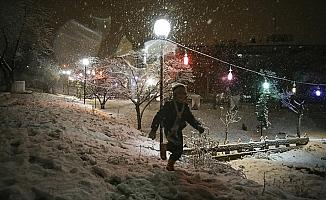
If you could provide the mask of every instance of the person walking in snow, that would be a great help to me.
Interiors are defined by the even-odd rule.
[[[183,136],[182,131],[186,126],[186,122],[199,131],[199,133],[203,133],[204,129],[200,123],[195,118],[191,112],[188,105],[186,101],[187,97],[186,86],[179,84],[173,87],[173,96],[172,100],[166,102],[164,105],[157,113],[154,117],[151,126],[151,130],[148,137],[154,140],[156,137],[156,132],[162,121],[164,132],[168,142],[165,148],[172,153],[169,158],[167,163],[166,169],[170,171],[174,171],[174,165],[176,161],[180,158],[183,152]]]

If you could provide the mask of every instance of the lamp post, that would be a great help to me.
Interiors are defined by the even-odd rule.
[[[90,62],[88,58],[83,58],[81,61],[84,66],[84,81],[83,85],[84,97],[84,104],[86,104],[86,81],[87,72],[86,70],[88,69],[86,69]]]
[[[155,22],[154,27],[154,32],[157,37],[161,39],[162,39],[167,38],[171,29],[169,21],[165,19],[159,19]],[[160,94],[159,92],[160,100],[160,110],[163,106],[163,68],[164,60],[163,62],[164,57],[162,40],[161,40],[160,45],[161,50],[160,61]],[[162,150],[166,148],[164,147],[163,146],[163,131],[162,122],[160,125],[160,145],[161,155],[161,159],[165,160],[166,158],[166,154],[164,150]]]
[[[170,24],[168,20],[164,19],[160,19],[156,21],[154,25],[154,33],[161,39],[167,38],[171,28],[170,29]],[[160,65],[160,108],[162,108],[163,104],[163,63],[164,56],[163,53],[163,45],[161,41],[161,46]]]

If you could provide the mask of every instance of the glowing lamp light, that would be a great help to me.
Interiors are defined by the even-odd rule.
[[[188,65],[189,63],[189,59],[187,53],[185,53],[184,58],[183,62],[184,60],[184,65]]]
[[[227,78],[230,82],[233,78],[233,76],[231,67],[230,66],[229,73]]]
[[[160,19],[156,21],[154,25],[154,33],[159,37],[166,37],[168,36],[171,29],[171,27],[169,21],[165,19]]]
[[[263,84],[263,88],[264,90],[268,90],[270,86],[270,85],[265,78],[265,82]]]
[[[292,93],[295,94],[296,92],[296,86],[295,81],[293,84]]]
[[[322,93],[319,87],[315,90],[315,95],[318,97],[320,97]]]
[[[62,70],[60,73],[64,75],[69,75],[67,76],[71,75],[72,71],[71,73],[71,70]]]
[[[153,78],[148,78],[146,82],[146,83],[150,88],[150,86],[154,86],[156,83],[155,79]]]
[[[82,62],[82,64],[86,66],[87,64],[88,66],[90,62],[88,58],[83,58],[81,62]]]

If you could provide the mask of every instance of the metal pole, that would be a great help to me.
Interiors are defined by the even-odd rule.
[[[84,103],[85,105],[86,93],[86,64],[84,67],[84,83],[83,87],[84,93]]]
[[[161,48],[160,65],[160,109],[162,109],[163,105],[163,55],[164,57],[163,52],[163,46],[161,42],[160,48]],[[163,143],[163,128],[161,123],[160,126],[160,143]]]
[[[163,55],[164,57],[163,52],[163,47],[161,43],[161,49],[160,64],[160,108],[164,107],[163,106]]]
[[[160,65],[160,109],[162,109],[164,101],[163,100],[163,70],[164,58],[163,45],[161,42],[160,48],[161,48]],[[166,160],[167,159],[166,154],[165,147],[163,143],[164,139],[163,141],[164,134],[163,136],[163,123],[161,120],[160,125],[160,156],[162,160]]]

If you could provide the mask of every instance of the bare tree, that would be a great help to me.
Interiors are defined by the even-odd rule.
[[[137,68],[134,62],[139,55],[136,51],[127,55],[103,60],[102,65],[103,69],[105,69],[106,76],[111,77],[112,83],[114,83],[115,88],[111,86],[112,92],[117,93],[123,96],[131,101],[135,106],[136,113],[137,117],[137,127],[139,130],[142,128],[141,123],[142,117],[145,110],[148,106],[158,95],[158,85],[159,81],[156,78],[154,69],[148,66],[143,68]]]
[[[239,122],[241,119],[241,117],[237,116],[238,112],[237,110],[233,111],[231,110],[227,110],[226,114],[224,114],[226,115],[220,118],[220,119],[224,125],[225,129],[225,135],[224,144],[226,144],[228,140],[228,133],[229,125],[233,123]]]
[[[14,82],[16,73],[24,71],[24,67],[31,63],[38,63],[39,59],[45,56],[49,56],[52,52],[52,49],[50,41],[52,34],[52,28],[50,28],[49,23],[51,12],[49,12],[44,8],[40,6],[37,2],[30,0],[25,1],[20,0],[16,1],[0,1],[0,19],[1,23],[0,28],[1,32],[0,37],[0,67],[4,76],[7,90],[10,90],[12,83]]]
[[[303,114],[304,109],[304,105],[305,101],[303,101],[299,102],[292,98],[293,94],[289,92],[284,92],[281,96],[281,100],[282,104],[288,108],[295,113],[296,113],[297,117],[297,137],[299,137],[300,139],[301,133],[301,122]]]
[[[109,58],[101,60],[96,67],[96,71],[101,71],[102,76],[106,76],[106,81],[103,82],[101,86],[103,91],[109,91],[113,94],[117,94],[121,97],[124,97],[128,99],[134,104],[137,117],[137,127],[140,131],[142,127],[141,123],[143,115],[146,109],[150,104],[154,100],[159,96],[159,63],[157,60],[150,63],[143,63],[141,62],[143,54],[139,52],[132,51],[122,56]],[[164,93],[168,94],[171,88],[171,85],[177,81],[175,74],[177,74],[172,72],[173,66],[177,66],[177,61],[166,60],[164,67]],[[188,81],[191,81],[192,75],[190,75]],[[179,74],[181,74],[181,70],[179,70]]]
[[[87,84],[88,88],[91,92],[98,100],[100,104],[100,109],[105,109],[105,106],[107,102],[110,98],[114,96],[115,97],[119,96],[120,93],[118,85],[118,81],[113,77],[110,77],[108,74],[104,75],[102,70],[98,70],[97,74],[94,75],[91,80],[89,80]]]

